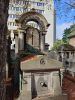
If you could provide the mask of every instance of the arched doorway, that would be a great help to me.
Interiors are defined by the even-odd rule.
[[[24,36],[24,39],[22,43],[24,42],[24,45],[27,43],[31,46],[37,49],[41,49],[39,50],[44,51],[45,49],[45,37],[47,30],[47,29],[49,26],[48,22],[47,21],[43,15],[38,13],[34,10],[34,9],[30,11],[21,15],[21,17],[17,20],[16,21],[17,25],[18,24],[20,30],[23,30],[24,35],[23,33],[22,36],[23,38]],[[32,21],[36,23],[37,23],[37,24],[39,27],[39,29],[38,29],[34,27],[30,27],[26,24],[30,22],[30,21]]]
[[[40,33],[38,29],[33,27],[28,27],[26,31],[26,43],[34,47],[34,48],[39,50],[40,48]]]

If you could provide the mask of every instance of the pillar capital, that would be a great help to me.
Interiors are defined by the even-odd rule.
[[[14,31],[14,35],[18,36],[18,30],[14,30],[13,33]]]
[[[40,31],[41,36],[42,35],[46,35],[47,31]]]
[[[40,47],[41,51],[44,51],[45,49],[45,34],[42,34],[40,38]]]

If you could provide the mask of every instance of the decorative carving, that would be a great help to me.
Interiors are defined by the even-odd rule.
[[[48,28],[47,25],[48,25],[48,23],[47,21],[43,15],[34,11],[30,11],[30,12],[25,13],[18,20],[16,20],[16,23],[21,24],[21,28],[23,28],[24,29],[25,26],[26,26],[27,22],[31,21],[36,22],[38,25],[40,29],[39,29],[40,32],[38,32],[39,33],[39,45],[38,45],[39,50],[44,51],[45,48],[45,34],[43,34],[47,32],[47,29]],[[29,41],[29,44],[31,44],[32,41],[32,45],[31,46],[34,46],[35,45],[36,48],[36,46],[35,43],[33,43],[33,41],[34,39],[32,39],[33,38],[33,34],[29,34],[27,36],[28,38],[27,42]],[[43,32],[45,32],[43,33]]]
[[[49,27],[47,27],[48,23],[44,16],[41,14],[35,11],[32,11],[25,13],[15,22],[20,23],[21,23],[22,27],[24,24],[25,26],[28,21],[33,21],[37,23],[39,25],[40,29],[40,30],[45,31],[47,31],[45,30]]]
[[[46,62],[44,58],[43,58],[39,61],[41,62],[39,63],[44,65]]]
[[[35,15],[33,16],[28,15],[24,17],[26,18],[23,19],[25,19],[22,24],[22,27],[24,27],[28,21],[34,21],[39,25],[40,29],[40,30],[45,31],[45,28],[44,23],[40,18]]]
[[[42,94],[40,95],[47,93],[48,91],[48,80],[46,80],[45,81],[44,76],[40,76],[37,82],[37,93],[38,95]]]
[[[47,84],[44,82],[40,82],[40,85],[43,87],[47,87]]]

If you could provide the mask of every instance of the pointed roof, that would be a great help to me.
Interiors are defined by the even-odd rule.
[[[28,71],[33,70],[38,71],[39,70],[43,71],[44,69],[44,71],[48,70],[52,70],[61,69],[62,67],[62,63],[56,60],[50,58],[49,59],[47,55],[42,56],[44,55],[37,55],[37,56],[30,58],[26,60],[21,61],[21,70]]]
[[[58,51],[75,51],[75,47],[69,44],[62,44],[58,49]]]

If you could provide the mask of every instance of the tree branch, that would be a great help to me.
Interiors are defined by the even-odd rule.
[[[75,9],[75,3],[73,4],[69,4],[71,3],[63,2],[70,6],[74,9]]]

